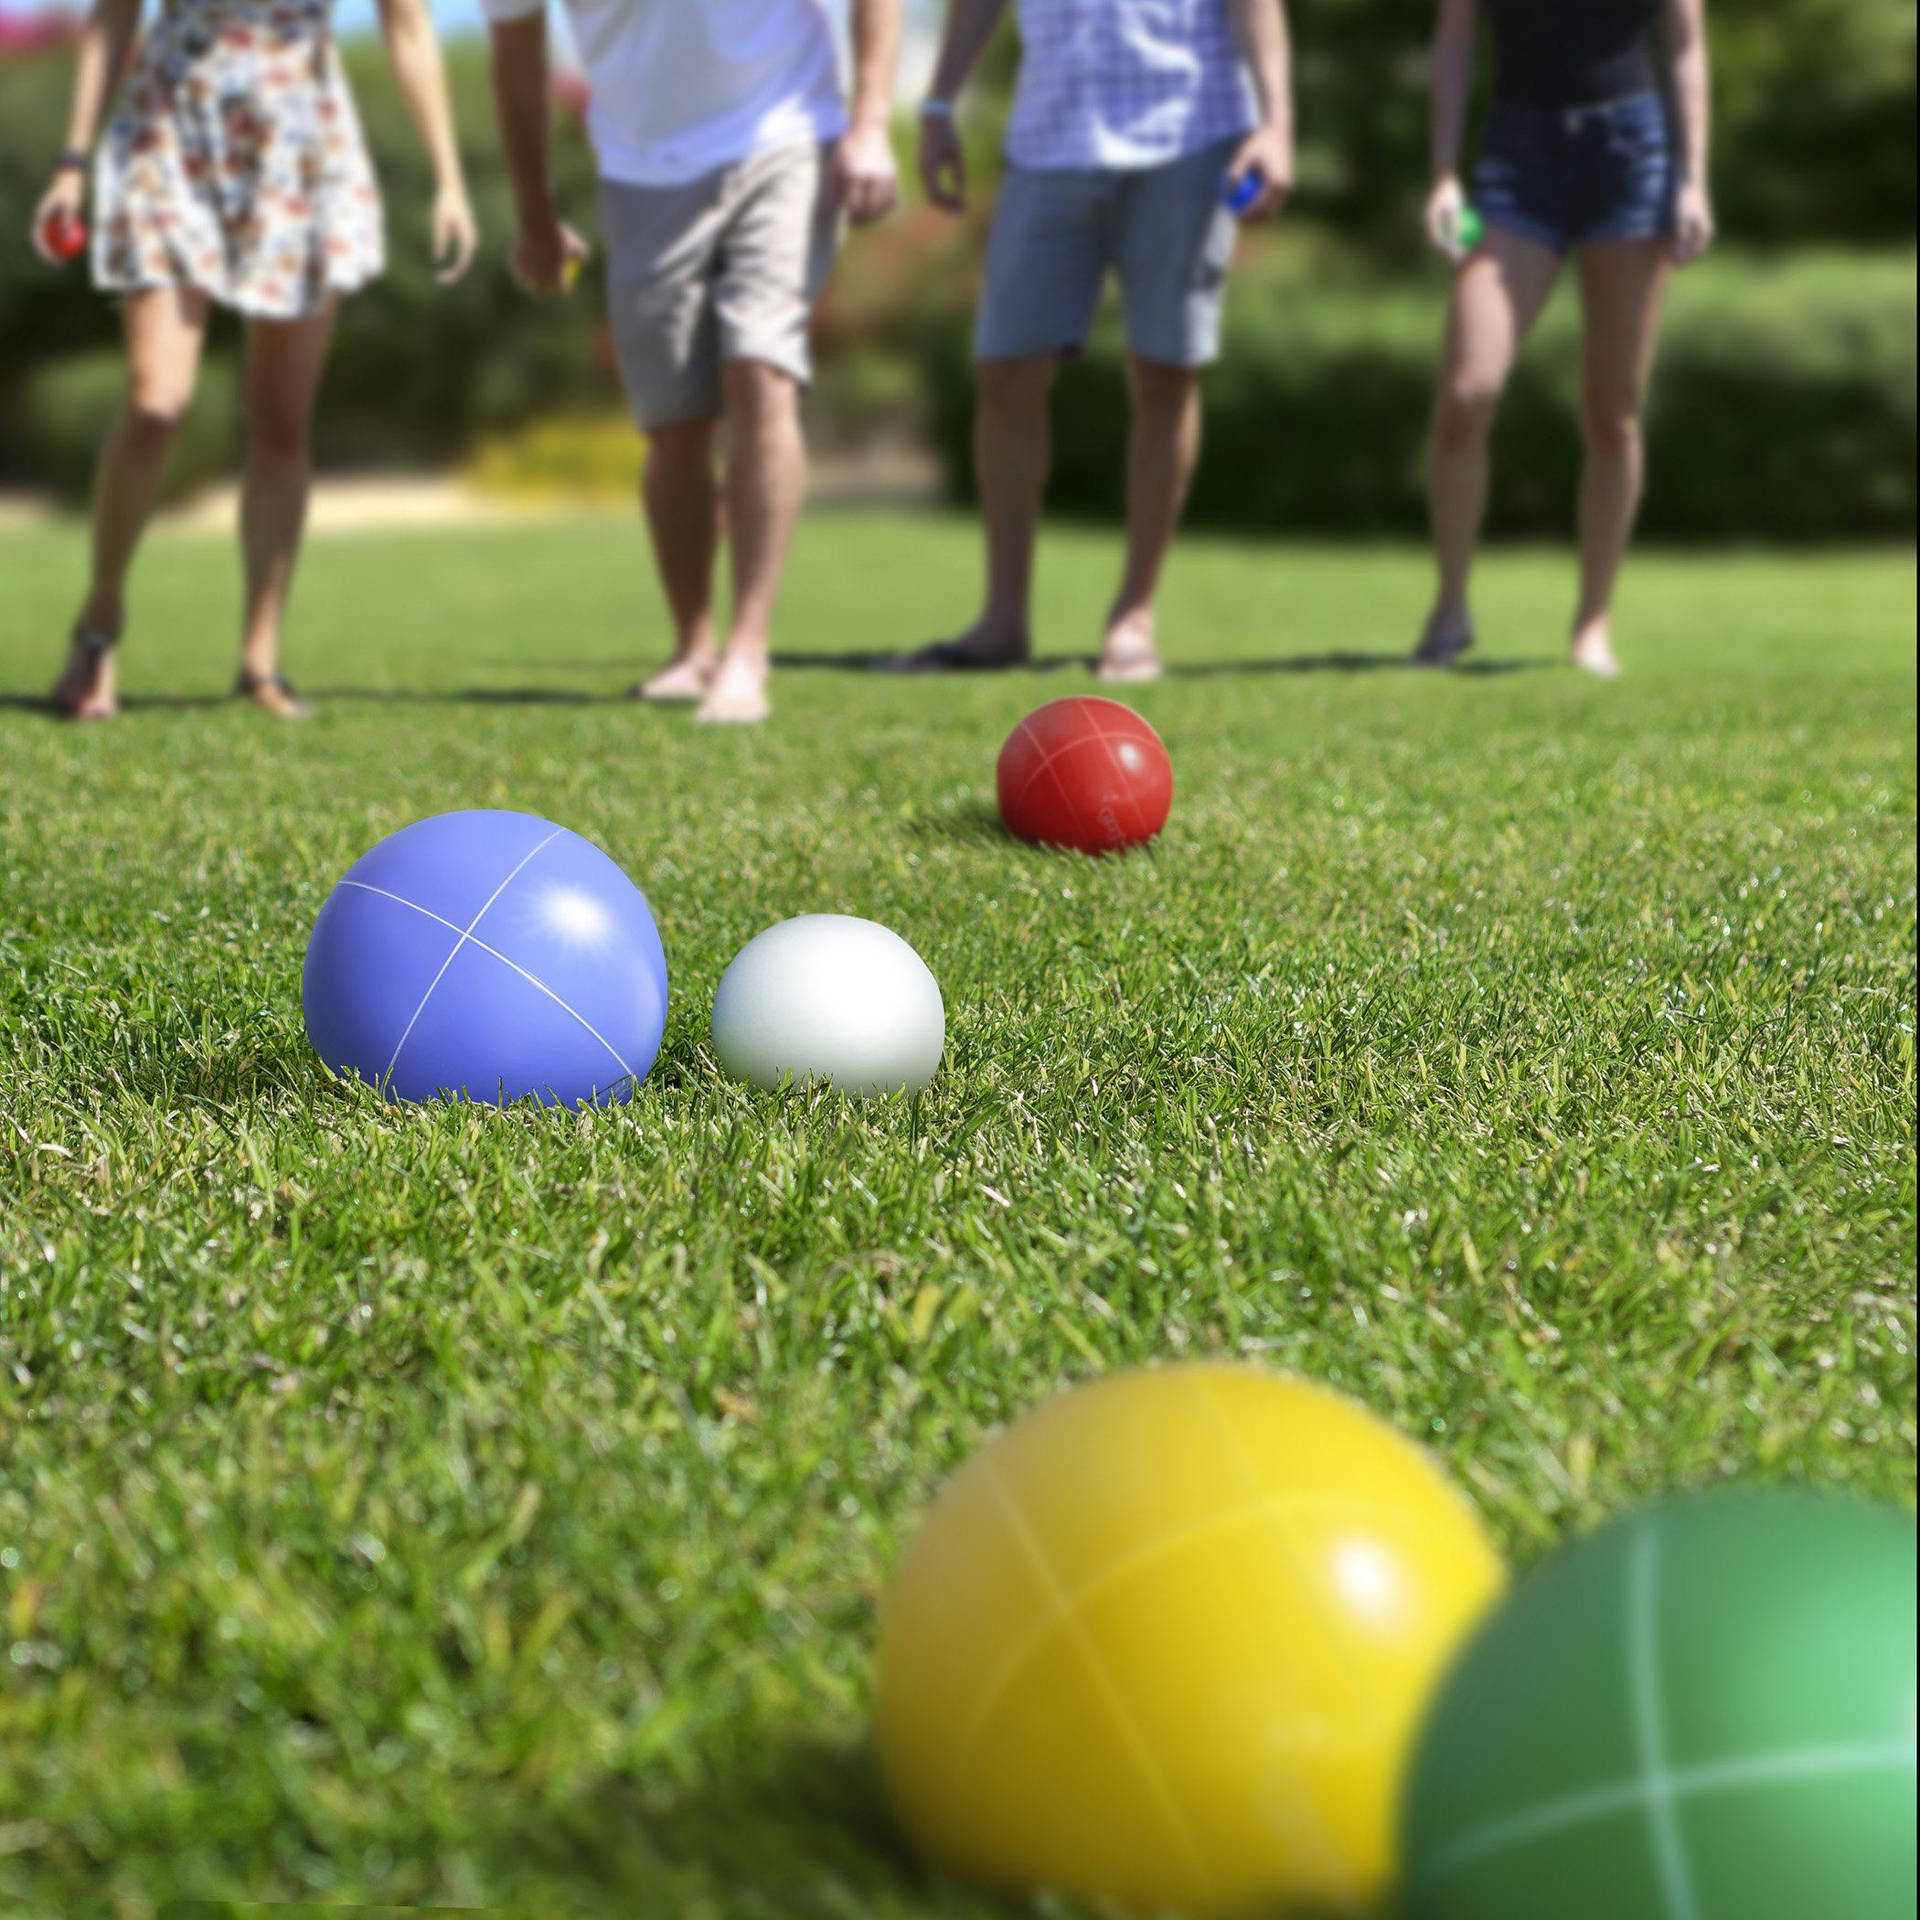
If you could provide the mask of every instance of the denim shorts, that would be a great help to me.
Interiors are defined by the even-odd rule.
[[[1649,240],[1672,232],[1678,167],[1666,110],[1659,94],[1651,92],[1565,110],[1496,102],[1490,117],[1473,183],[1473,199],[1486,224],[1519,232],[1561,253],[1591,240]]]
[[[974,354],[980,361],[1077,351],[1085,344],[1109,267],[1119,276],[1129,347],[1144,359],[1181,367],[1205,365],[1217,355],[1225,285],[1239,223],[1221,201],[1221,179],[1240,143],[1237,136],[1151,168],[1032,170],[1009,165],[1002,182],[988,242],[984,288],[977,317]]]

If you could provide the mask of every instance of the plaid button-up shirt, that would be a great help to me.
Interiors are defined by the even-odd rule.
[[[1156,166],[1251,128],[1257,118],[1252,83],[1234,39],[1226,0],[1016,0],[1023,51],[1018,87],[1006,139],[1006,156],[1016,166],[1033,169],[1138,168]]]

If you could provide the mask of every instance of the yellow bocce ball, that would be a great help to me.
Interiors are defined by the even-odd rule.
[[[1233,1914],[1260,1900],[1343,1903],[1376,1895],[1391,1877],[1398,1792],[1417,1721],[1449,1657],[1503,1585],[1502,1567],[1476,1515],[1426,1455],[1352,1402],[1328,1390],[1248,1366],[1192,1364],[1123,1373],[1053,1398],[989,1441],[945,1484],[903,1558],[884,1609],[876,1682],[876,1744],[891,1797],[908,1835],[934,1865],[991,1886],[1106,1898],[1141,1913]]]

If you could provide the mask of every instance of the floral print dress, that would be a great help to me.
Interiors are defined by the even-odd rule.
[[[332,295],[356,289],[380,272],[384,262],[382,204],[331,31],[332,0],[163,0],[101,147],[95,173],[94,282],[112,292],[189,285],[252,317],[293,320],[320,312]]]

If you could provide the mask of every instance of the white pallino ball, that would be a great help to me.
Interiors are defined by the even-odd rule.
[[[944,1008],[938,984],[918,954],[899,935],[871,921],[838,914],[814,914],[783,921],[757,936],[732,961],[716,990],[711,1033],[720,1064],[729,1075],[765,1089],[823,1079],[847,1093],[875,1094],[923,1089],[938,1068],[944,1045]]]

